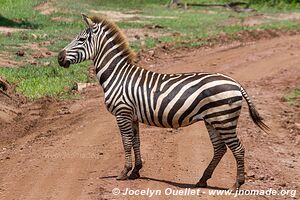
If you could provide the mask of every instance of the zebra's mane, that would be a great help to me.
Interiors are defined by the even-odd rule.
[[[132,63],[133,63],[135,56],[134,52],[130,49],[127,38],[125,36],[118,26],[112,22],[108,20],[105,16],[93,16],[89,18],[95,23],[101,23],[109,28],[113,34],[117,34],[116,38],[113,40],[117,43],[115,44],[121,44],[119,48],[124,51],[124,55],[127,56],[128,56],[128,61]]]

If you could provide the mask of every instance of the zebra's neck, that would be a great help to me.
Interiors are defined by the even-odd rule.
[[[114,76],[121,72],[121,70],[125,67],[132,67],[132,66],[128,60],[128,57],[123,55],[123,53],[122,49],[118,48],[121,44],[114,44],[113,40],[114,36],[112,36],[108,37],[108,34],[104,33],[103,34],[102,38],[99,39],[99,43],[98,47],[97,52],[93,60],[96,71],[97,77],[101,85],[104,89],[105,90],[107,86],[112,81]]]
[[[130,69],[137,68],[137,67],[127,62],[126,58],[124,57],[119,57],[114,60],[115,61],[110,61],[103,67],[98,71],[96,69],[97,75],[97,80],[98,78],[100,84],[104,90],[104,92],[108,90],[113,84],[116,80],[124,81],[126,72],[130,70]]]
[[[131,64],[133,59],[133,52],[129,49],[128,43],[126,39],[118,28],[113,24],[106,20],[102,20],[97,26],[97,30],[95,32],[96,37],[94,39],[94,57],[93,59],[96,70],[97,77],[101,85],[104,89],[106,91],[111,82],[114,81],[124,68],[130,69],[136,67]]]

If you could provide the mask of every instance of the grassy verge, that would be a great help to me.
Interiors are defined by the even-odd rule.
[[[9,82],[17,85],[16,90],[26,96],[32,99],[38,98],[46,96],[53,97],[59,96],[64,97],[72,94],[71,92],[76,82],[89,82],[91,81],[88,76],[86,68],[83,64],[79,64],[73,66],[68,70],[63,69],[55,65],[49,67],[31,66],[29,65],[24,67],[18,68],[0,68],[0,74],[4,76]]]
[[[47,1],[45,0],[34,0],[30,1],[24,0],[2,0],[0,3],[0,26],[8,26],[16,28],[24,28],[29,30],[19,32],[15,32],[8,36],[0,33],[0,56],[4,55],[10,59],[22,63],[14,68],[4,68],[0,63],[0,76],[4,77],[11,83],[16,85],[16,91],[32,99],[48,96],[56,97],[70,95],[73,87],[76,82],[81,82],[94,81],[89,79],[87,72],[88,62],[73,66],[69,69],[60,68],[57,63],[55,53],[61,49],[80,31],[84,28],[81,18],[80,13],[92,14],[92,10],[103,11],[119,11],[125,13],[129,11],[138,11],[139,14],[136,20],[125,20],[117,22],[121,29],[138,28],[145,28],[145,26],[158,26],[162,27],[159,31],[167,34],[157,37],[146,36],[145,39],[132,42],[131,46],[135,51],[139,51],[142,47],[151,48],[161,43],[170,43],[176,46],[189,46],[189,47],[202,45],[206,39],[216,36],[222,32],[227,34],[233,37],[236,32],[244,30],[267,29],[299,29],[299,24],[297,21],[285,20],[275,20],[264,24],[253,26],[243,26],[240,24],[231,24],[226,22],[232,20],[237,20],[242,21],[250,16],[262,13],[293,12],[300,10],[297,5],[279,4],[282,6],[277,6],[270,8],[267,3],[261,4],[256,3],[252,6],[257,9],[259,13],[237,13],[223,9],[217,8],[192,8],[187,10],[181,9],[169,9],[164,6],[169,0],[130,0],[126,1],[120,0],[63,0],[65,1],[52,0],[48,6],[55,9],[45,16],[33,8],[38,5]],[[29,60],[33,60],[32,55],[40,50],[32,48],[32,44],[39,45],[53,52],[52,56],[41,58],[34,58],[35,65],[30,64]],[[195,3],[203,3],[226,2],[222,1],[189,0],[188,2]],[[23,57],[16,56],[16,52],[20,50],[26,51]],[[60,20],[53,20],[56,18]]]

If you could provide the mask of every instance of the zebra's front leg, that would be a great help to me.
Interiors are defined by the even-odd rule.
[[[123,145],[125,153],[125,163],[123,171],[120,174],[116,179],[119,180],[124,180],[128,179],[127,173],[132,170],[132,159],[131,154],[133,138],[132,124],[132,120],[127,119],[129,118],[117,117],[117,122],[121,133]]]
[[[129,179],[136,179],[140,177],[140,176],[139,172],[142,167],[142,163],[140,149],[140,145],[139,128],[139,124],[137,120],[135,122],[134,120],[132,124],[133,134],[133,147],[135,158],[135,166],[131,173],[129,177]]]

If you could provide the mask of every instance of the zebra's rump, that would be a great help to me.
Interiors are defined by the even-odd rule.
[[[203,119],[213,122],[217,118],[224,118],[231,117],[240,111],[242,102],[242,95],[240,91],[240,85],[226,76],[219,74],[213,74],[197,73],[195,74],[169,75],[169,77],[164,77],[155,89],[153,86],[149,96],[143,100],[148,100],[149,109],[147,113],[140,113],[139,117],[143,119],[140,122],[161,127],[176,128],[186,126]],[[141,116],[148,116],[148,118],[144,118]]]

